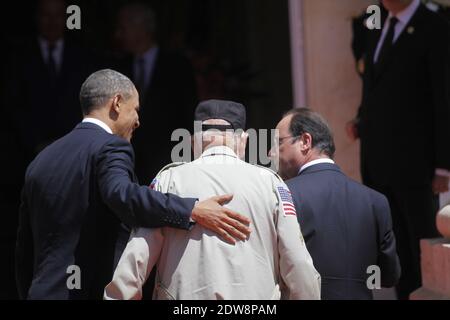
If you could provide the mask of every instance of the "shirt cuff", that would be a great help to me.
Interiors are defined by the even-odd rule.
[[[438,168],[436,169],[435,170],[435,175],[437,175],[445,177],[450,178],[450,171],[446,169]]]
[[[191,216],[189,219],[189,225],[188,230],[191,230],[193,228],[196,223],[197,222],[193,220]],[[194,204],[194,208],[195,206],[199,201],[200,200],[196,200]]]

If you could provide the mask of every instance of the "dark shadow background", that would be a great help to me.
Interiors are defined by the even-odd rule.
[[[213,98],[228,99],[243,103],[247,108],[247,128],[273,128],[282,111],[292,107],[290,66],[289,29],[287,1],[254,0],[155,0],[140,2],[148,3],[155,11],[158,23],[158,37],[160,46],[183,54],[188,58],[194,69],[198,99],[203,100]],[[16,99],[11,97],[11,91],[16,91],[20,97],[21,89],[14,81],[23,65],[22,56],[29,54],[26,44],[37,36],[35,16],[37,1],[7,1],[3,6],[0,31],[1,50],[0,55],[2,76],[0,90],[1,130],[2,177],[0,184],[0,251],[2,255],[0,267],[0,299],[17,299],[14,277],[14,249],[20,191],[26,166],[34,156],[28,153],[20,138],[21,116],[17,115]],[[81,7],[81,30],[66,30],[66,38],[76,43],[89,60],[89,66],[83,71],[90,72],[108,66],[118,56],[113,37],[116,16],[119,6],[130,1],[116,0],[79,0],[69,2]],[[27,123],[27,130],[32,133],[36,122]],[[80,83],[71,83],[74,90],[79,90]],[[37,76],[30,69],[29,77]],[[36,85],[42,80],[35,78]],[[78,101],[72,101],[73,105],[78,105]],[[79,115],[81,121],[81,111],[76,110]],[[56,123],[59,119],[50,119]],[[157,119],[163,121],[170,119]]]

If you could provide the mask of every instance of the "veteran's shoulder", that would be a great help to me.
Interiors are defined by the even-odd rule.
[[[261,165],[255,164],[254,166],[259,170],[261,174],[266,175],[279,182],[280,182],[284,183],[283,179],[273,170],[272,169]]]
[[[158,172],[157,177],[162,175],[165,172],[171,169],[179,167],[186,164],[188,162],[174,162],[169,164],[168,164],[165,166]]]

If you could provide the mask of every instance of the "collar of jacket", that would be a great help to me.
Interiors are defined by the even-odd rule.
[[[339,172],[341,173],[342,172],[340,168],[335,164],[331,163],[319,163],[308,167],[301,171],[298,176],[300,176],[302,175],[316,172],[321,171],[329,170]]]
[[[105,133],[106,133],[110,134],[106,131],[100,126],[96,124],[89,122],[81,122],[77,124],[74,129],[93,129],[98,130]]]
[[[212,156],[223,155],[230,156],[234,158],[237,158],[237,156],[235,152],[230,148],[227,146],[215,146],[210,148],[209,148],[204,151],[201,156],[202,158],[205,157]]]

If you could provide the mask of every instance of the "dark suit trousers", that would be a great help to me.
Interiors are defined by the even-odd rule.
[[[384,194],[389,201],[393,223],[393,228],[397,242],[397,249],[402,269],[402,273],[397,288],[397,294],[399,299],[403,300],[408,299],[410,293],[421,286],[420,259],[420,239],[427,238],[434,238],[439,236],[436,228],[435,219],[438,208],[438,197],[432,193],[431,184],[406,185],[395,185],[385,186],[377,185],[371,181],[366,177],[364,177],[364,183],[368,186]]]

